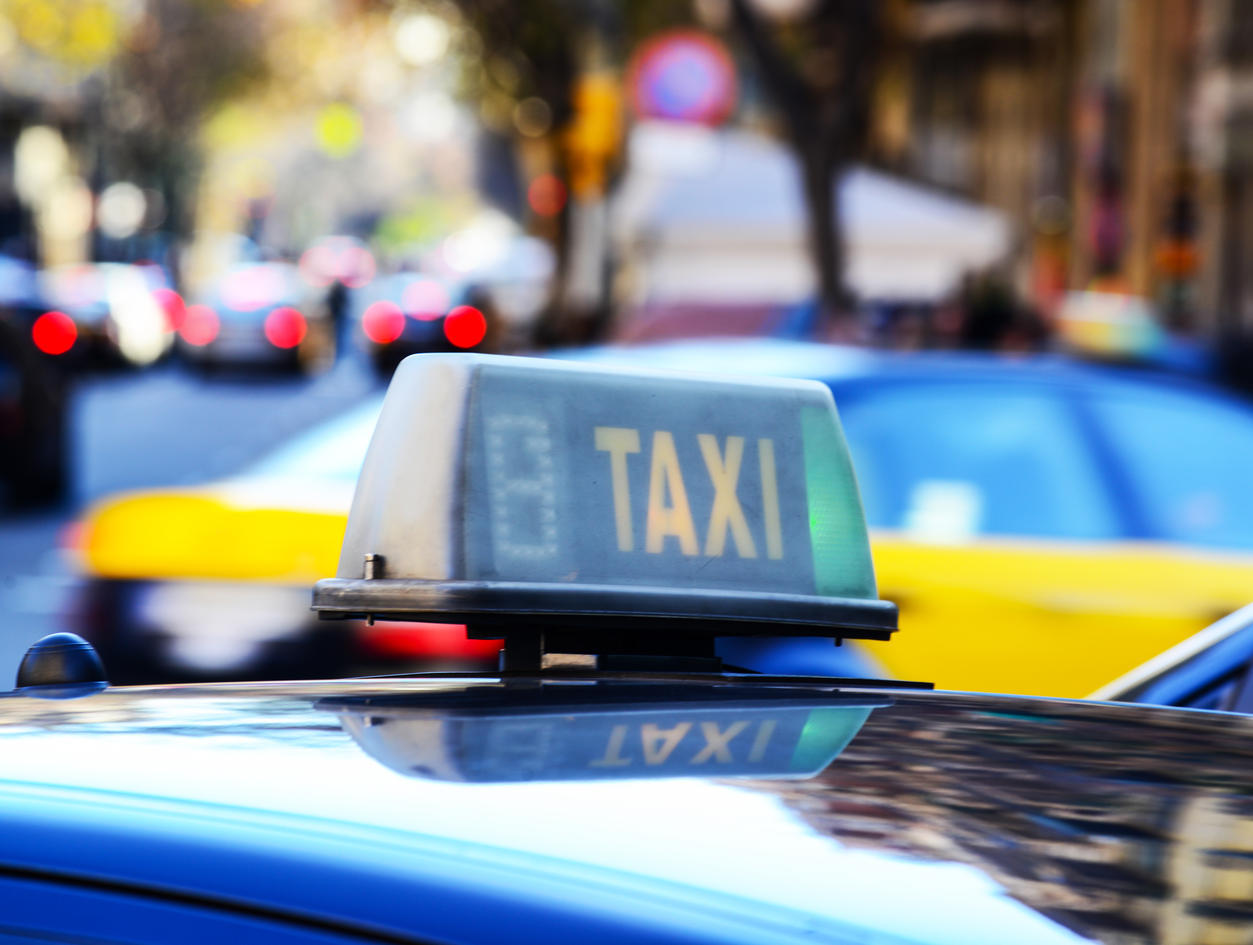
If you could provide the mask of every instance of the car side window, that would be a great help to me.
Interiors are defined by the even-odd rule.
[[[1042,390],[1006,388],[1002,385],[905,383],[870,390],[837,403],[855,464],[868,522],[873,527],[899,529],[923,540],[958,541],[981,535],[1030,536],[1095,539],[1118,537],[1121,531],[1119,518],[1075,411],[1061,396]]]
[[[1253,549],[1253,491],[1250,487],[1250,472],[1253,468],[1253,409],[1223,399],[1147,387],[1105,393],[1091,400],[1099,423],[1121,457],[1150,527],[1158,537],[1189,543]]]

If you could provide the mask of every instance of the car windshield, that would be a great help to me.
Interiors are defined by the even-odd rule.
[[[1095,396],[1091,406],[1129,471],[1129,477],[1156,536],[1192,544],[1253,549],[1253,490],[1249,489],[1248,471],[1253,468],[1253,411],[1246,405],[1167,390],[1148,388]]]
[[[896,529],[931,540],[965,540],[981,534],[1109,539],[1120,535],[1121,527],[1091,450],[1068,402],[1046,390],[1033,391],[954,384],[905,384],[852,397],[841,407],[841,417],[857,469],[868,522],[873,527]]]

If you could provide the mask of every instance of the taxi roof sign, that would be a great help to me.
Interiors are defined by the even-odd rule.
[[[336,578],[317,582],[313,607],[323,615],[463,620],[479,631],[552,626],[646,630],[676,627],[719,635],[763,633],[763,625],[786,625],[788,634],[887,639],[896,626],[896,607],[878,599],[864,518],[853,471],[830,391],[817,382],[779,379],[733,379],[624,369],[540,359],[464,354],[427,354],[406,358],[392,380],[356,489]]]

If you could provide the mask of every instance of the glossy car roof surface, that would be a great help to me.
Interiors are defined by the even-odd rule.
[[[1214,385],[1180,374],[1165,374],[1152,368],[1084,361],[1060,355],[1044,354],[1022,355],[931,350],[918,352],[867,349],[811,342],[764,338],[714,338],[651,344],[575,348],[552,351],[551,357],[709,373],[760,374],[814,378],[829,381],[864,378],[880,378],[926,382],[933,380],[951,381],[957,376],[972,382],[1040,383],[1081,385],[1118,384],[1159,386],[1167,382],[1173,389],[1194,391],[1248,405]]]
[[[367,681],[117,689],[75,701],[53,702],[17,696],[0,699],[0,872],[248,909],[355,934],[453,940],[638,940],[970,942],[1160,941],[1202,938],[1208,921],[1253,924],[1246,911],[1226,919],[1217,880],[1253,871],[1249,826],[1253,821],[1253,719],[1215,713],[949,693],[890,692],[840,756],[815,778],[780,780],[706,777],[588,782],[460,783],[403,776],[364,753],[320,701],[330,697],[463,697],[467,686],[499,687],[491,681]]]

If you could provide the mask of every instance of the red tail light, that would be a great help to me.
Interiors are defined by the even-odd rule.
[[[555,216],[562,210],[566,203],[567,195],[566,187],[558,177],[550,173],[544,173],[535,178],[528,187],[528,202],[531,208],[537,215],[547,217]]]
[[[177,292],[168,288],[160,288],[153,291],[152,295],[166,316],[168,331],[178,331],[181,327],[186,316],[186,307],[183,299]]]
[[[365,652],[383,658],[489,660],[499,653],[501,640],[468,640],[464,625],[398,621],[386,621],[370,626],[362,625],[359,630],[359,643]]]
[[[31,331],[33,343],[41,352],[51,355],[60,355],[70,350],[76,341],[78,333],[76,323],[66,314],[56,310],[46,312],[39,316],[34,323]]]
[[[186,308],[183,322],[179,330],[180,335],[186,343],[195,346],[203,346],[209,344],[217,337],[220,326],[217,314],[211,307],[204,305],[193,305]]]
[[[362,318],[362,328],[367,337],[374,343],[382,345],[389,344],[399,338],[404,328],[405,316],[400,307],[390,301],[379,301],[370,305],[365,311]]]
[[[291,307],[279,307],[271,311],[265,319],[264,330],[267,340],[276,347],[283,349],[293,348],[300,344],[307,332],[307,324],[305,318],[301,312]]]
[[[456,347],[466,349],[471,348],[482,342],[486,334],[487,326],[485,317],[478,309],[464,304],[455,308],[445,318],[443,328],[448,341]]]

